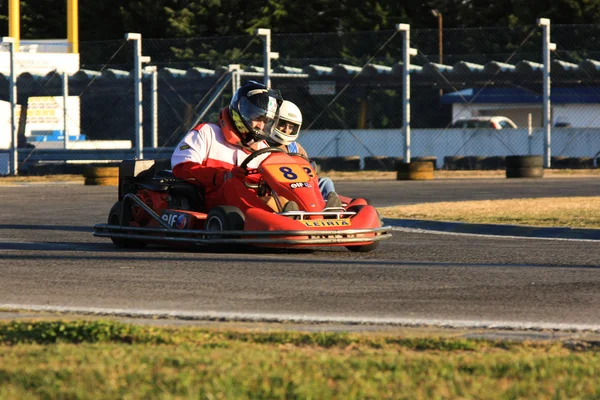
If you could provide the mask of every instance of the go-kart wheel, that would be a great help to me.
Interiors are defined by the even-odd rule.
[[[108,225],[124,226],[128,226],[130,220],[129,209],[123,210],[122,201],[117,201],[110,210],[108,218]],[[146,243],[141,242],[137,240],[122,238],[111,237],[112,242],[117,246],[123,248],[142,248],[146,246]]]
[[[208,213],[205,225],[205,230],[212,231],[219,231],[240,230],[244,230],[245,219],[244,215],[239,208],[232,206],[218,206],[211,209]]]
[[[351,245],[346,246],[347,249],[353,252],[369,252],[374,250],[378,247],[379,243],[380,242],[372,242],[372,243],[365,245],[359,245],[355,246]],[[364,206],[365,205],[355,205],[357,206],[351,206],[346,210],[350,212],[354,212],[358,213]],[[380,222],[380,226],[383,226],[383,224],[380,217],[379,218]],[[379,213],[377,213],[378,215],[379,217]]]

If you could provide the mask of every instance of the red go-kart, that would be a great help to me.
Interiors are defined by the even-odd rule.
[[[365,252],[374,250],[380,241],[391,237],[391,227],[384,226],[375,208],[364,199],[346,199],[342,206],[327,208],[318,187],[318,177],[308,160],[298,154],[288,154],[278,148],[266,148],[250,154],[241,165],[250,174],[260,173],[259,183],[246,183],[247,188],[263,199],[272,198],[273,211],[257,208],[250,208],[244,213],[239,208],[226,204],[207,210],[204,205],[202,190],[197,186],[174,177],[169,170],[168,160],[125,160],[120,163],[119,177],[118,200],[110,210],[107,224],[94,225],[94,236],[111,238],[118,247],[143,247],[148,244],[183,244],[192,245],[221,244],[235,244],[268,247],[287,247],[344,246],[352,251]],[[284,199],[297,202],[299,211],[283,211],[282,203]],[[248,169],[248,163],[261,155],[264,159],[257,169]]]

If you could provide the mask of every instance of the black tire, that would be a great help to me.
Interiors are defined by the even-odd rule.
[[[569,158],[565,156],[551,156],[551,166],[549,166],[553,169],[568,169],[569,167]]]
[[[349,251],[356,252],[369,252],[375,250],[379,246],[379,242],[376,241],[366,245],[349,245],[345,246]],[[356,212],[358,213],[365,205],[358,205],[356,206],[349,207],[347,211]],[[377,212],[380,222],[380,226],[383,226],[383,223],[378,213]]]
[[[117,201],[112,207],[109,213],[108,220],[108,225],[114,225],[127,226],[131,219],[128,210],[122,210],[122,201]],[[123,248],[144,248],[146,245],[146,243],[136,240],[121,238],[117,238],[111,237],[112,242],[117,246]]]
[[[393,170],[394,166],[394,160],[392,157],[380,156],[365,156],[363,162],[364,160],[364,170],[375,171],[388,171]]]
[[[360,170],[360,156],[344,156],[342,157],[329,157],[327,160],[327,165],[331,170],[338,171],[356,171]]]
[[[244,230],[245,221],[245,217],[239,208],[232,206],[218,206],[211,209],[208,213],[205,225],[205,230],[221,231],[240,230]]]
[[[465,159],[466,164],[468,169],[471,170],[479,170],[483,169],[483,160],[486,158],[482,156],[466,156]]]
[[[570,169],[589,169],[593,168],[593,158],[591,157],[572,157],[568,158],[568,165]]]
[[[510,168],[506,167],[506,178],[543,178],[544,169],[542,167],[530,168]]]
[[[464,156],[445,156],[444,158],[444,162],[443,169],[450,170],[461,170],[465,168]]]
[[[517,168],[538,168],[543,167],[543,156],[525,155],[518,155],[516,156],[506,156],[505,163],[507,169],[512,168],[510,169]]]
[[[482,166],[484,170],[501,170],[506,168],[505,163],[505,157],[503,156],[491,156],[489,157],[485,157],[483,161],[482,162]]]

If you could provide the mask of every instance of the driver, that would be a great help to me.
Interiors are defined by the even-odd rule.
[[[306,151],[300,144],[296,142],[302,123],[302,114],[299,108],[293,102],[284,99],[279,108],[279,118],[274,128],[266,140],[271,147],[277,147],[282,149],[289,153],[298,153],[309,159],[308,155]],[[326,208],[334,208],[341,207],[341,201],[336,193],[333,181],[327,177],[320,177],[318,181],[320,191],[324,199],[327,201]]]
[[[191,129],[176,147],[171,158],[172,171],[174,176],[198,185],[205,189],[205,204],[207,209],[222,205],[237,206],[243,213],[249,208],[256,207],[271,211],[268,205],[244,186],[245,170],[239,166],[251,152],[269,147],[265,140],[272,132],[276,118],[278,108],[282,100],[280,93],[256,81],[248,81],[236,91],[229,106],[220,111],[218,124],[202,123]],[[268,154],[250,161],[248,168],[257,168],[260,163]],[[257,175],[247,178],[259,180]]]

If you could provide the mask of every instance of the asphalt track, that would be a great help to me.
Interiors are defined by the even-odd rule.
[[[523,329],[600,330],[600,241],[489,235],[489,230],[470,235],[400,228],[374,252],[365,254],[351,253],[342,248],[293,251],[238,249],[228,253],[215,252],[205,247],[192,250],[175,250],[158,247],[142,250],[118,250],[109,240],[92,237],[92,225],[103,221],[116,196],[116,188],[56,184],[0,186],[0,309],[60,310],[74,312],[143,316],[160,316],[191,319],[215,319],[312,322],[365,323]],[[376,206],[436,201],[563,196],[591,196],[600,193],[600,178],[573,178],[568,179],[510,180],[445,180],[421,182],[393,181],[339,181],[336,186],[339,192],[352,197],[370,197]]]

